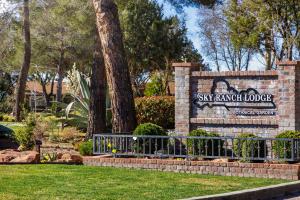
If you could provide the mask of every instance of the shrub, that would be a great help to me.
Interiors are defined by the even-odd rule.
[[[79,144],[79,153],[84,156],[89,156],[93,155],[93,144],[92,140],[88,140],[90,141],[83,142]]]
[[[74,127],[68,127],[64,128],[60,134],[61,138],[62,143],[63,142],[67,142],[72,141],[81,136],[81,132],[79,131]]]
[[[51,133],[49,136],[49,141],[53,142],[54,143],[58,143],[62,140],[61,139],[59,135],[55,133]]]
[[[288,158],[292,158],[291,141],[275,141],[273,144],[272,149],[276,157],[277,157],[280,159]],[[300,139],[300,132],[298,131],[284,131],[276,136],[276,138],[281,138],[296,139]]]
[[[160,96],[158,97],[146,97],[136,98],[135,100],[135,104],[137,120],[138,124],[146,123],[150,122],[151,123],[156,124],[166,129],[174,129],[175,119],[175,101],[174,97],[166,96]]]
[[[188,153],[193,155],[212,156],[218,156],[219,154],[221,155],[223,151],[223,143],[225,143],[221,140],[214,139],[188,139],[187,143],[188,149]],[[188,136],[213,137],[219,137],[220,135],[216,133],[210,132],[200,129],[196,130],[194,130],[189,133]]]
[[[152,153],[154,153],[156,149],[159,150],[163,149],[162,144],[163,142],[163,146],[166,147],[168,141],[166,140],[161,141],[161,139],[156,139],[158,140],[152,139],[151,140],[151,146],[150,143],[150,139],[146,139],[144,140],[140,138],[136,141],[136,147],[135,147],[138,152],[142,152],[144,147],[143,144],[145,145],[145,152]],[[159,136],[167,136],[167,134],[162,127],[159,126],[151,123],[144,123],[146,124],[141,124],[134,130],[133,135],[144,136],[142,135]],[[156,146],[155,148],[155,143],[157,140],[157,148]],[[138,143],[139,145],[138,147],[137,145]],[[150,150],[151,147],[151,152]]]
[[[32,148],[34,144],[34,140],[32,128],[31,128],[27,126],[22,127],[20,126],[21,127],[16,127],[14,130],[14,137],[16,141],[20,146],[20,150],[27,150],[32,149]]]
[[[3,115],[2,117],[4,122],[15,122],[15,118],[13,116],[7,115]]]
[[[233,150],[236,156],[242,157],[242,161],[251,161],[250,157],[263,157],[266,153],[264,149],[264,144],[265,142],[261,140],[247,140],[247,138],[259,138],[259,137],[253,134],[249,133],[242,133],[234,140],[234,144]]]
[[[12,138],[13,134],[13,130],[7,127],[0,125],[0,138]]]
[[[0,121],[3,121],[3,116],[4,115],[0,114]]]

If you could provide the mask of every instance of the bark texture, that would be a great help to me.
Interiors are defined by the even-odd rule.
[[[18,80],[15,93],[15,102],[14,115],[17,121],[21,121],[21,116],[22,108],[24,104],[25,96],[25,92],[28,73],[30,67],[31,53],[31,48],[30,29],[29,8],[29,0],[24,0],[23,3],[23,26],[24,32],[23,30],[24,38],[24,53],[23,62]]]
[[[63,67],[64,61],[64,51],[62,50],[60,54],[60,58],[59,63],[57,67],[58,80],[57,81],[57,86],[56,91],[57,89],[56,96],[56,101],[58,102],[62,102],[62,85],[64,77],[64,65]]]
[[[105,66],[103,58],[101,44],[99,36],[95,36],[95,48],[93,58],[93,64],[91,72],[90,95],[89,113],[89,117],[88,134],[86,135],[86,139],[91,138],[93,134],[102,133],[106,130],[106,83]]]
[[[102,49],[106,70],[108,84],[111,98],[113,119],[112,120],[113,132],[129,132],[133,131],[136,125],[135,109],[133,95],[129,73],[128,65],[125,54],[123,43],[123,38],[120,26],[117,7],[113,0],[93,0],[95,10],[97,18],[97,25],[100,38],[102,45]]]

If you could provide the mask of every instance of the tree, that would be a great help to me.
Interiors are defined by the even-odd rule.
[[[39,82],[42,87],[43,95],[44,96],[47,107],[50,107],[51,105],[52,98],[54,95],[54,84],[56,73],[52,72],[54,71],[47,70],[47,71],[40,72],[40,71],[35,72],[32,76],[35,80]],[[50,91],[47,91],[47,85],[49,85],[50,83]]]
[[[178,11],[182,11],[183,7],[190,6],[195,6],[197,7],[202,6],[206,6],[210,8],[217,4],[220,4],[224,1],[222,0],[164,0],[170,2],[172,5],[176,7]]]
[[[129,73],[127,60],[126,60],[124,48],[123,43],[123,38],[119,20],[118,11],[116,4],[111,0],[93,0],[95,10],[97,18],[97,25],[101,43],[102,43],[102,50],[105,63],[108,83],[112,102],[113,126],[113,132],[129,132],[133,131],[136,125],[135,111],[133,95]]]
[[[266,69],[270,69],[274,66],[275,60],[280,61],[284,59],[290,60],[298,56],[299,50],[296,48],[299,41],[300,19],[299,21],[300,13],[300,2],[292,0],[280,1],[282,0],[260,0],[256,1],[252,0],[245,0],[241,1],[231,0],[227,11],[227,15],[229,19],[229,26],[231,31],[233,43],[236,45],[254,49],[265,58]]]
[[[222,4],[221,6],[217,6],[211,9],[203,8],[199,11],[202,17],[199,21],[199,27],[201,28],[200,35],[202,39],[202,43],[203,49],[207,56],[214,64],[215,68],[219,71],[221,70],[221,66],[225,66],[227,70],[233,71],[248,70],[249,64],[252,56],[254,52],[254,50],[250,48],[245,48],[241,46],[233,44],[231,37],[230,30],[228,27],[228,20],[224,13],[224,7]]]
[[[120,19],[124,37],[124,45],[129,66],[130,74],[135,96],[143,96],[143,89],[150,78],[157,71],[162,71],[159,73],[164,75],[164,84],[166,87],[169,80],[172,76],[173,69],[171,65],[175,61],[199,62],[201,57],[187,37],[187,30],[184,23],[181,23],[179,19],[175,16],[167,17],[167,18],[163,16],[163,8],[153,1],[147,0],[130,0],[126,1],[122,1],[118,4],[122,9],[120,13]]]
[[[31,55],[31,48],[30,29],[29,8],[29,0],[24,0],[23,3],[23,18],[24,38],[24,55],[23,62],[20,73],[18,81],[16,88],[15,97],[16,99],[14,111],[14,117],[15,115],[17,121],[21,121],[21,115],[22,107],[24,103],[25,95],[25,91],[28,73],[29,71]]]
[[[55,67],[57,75],[56,102],[62,102],[62,84],[67,70],[75,63],[77,63],[78,68],[83,71],[88,72],[90,68],[86,66],[92,66],[93,48],[93,37],[95,21],[90,20],[94,14],[92,3],[88,1],[64,0],[55,0],[47,2],[41,1],[35,1],[32,6],[34,9],[34,16],[31,18],[36,22],[32,28],[32,34],[35,40],[33,42],[33,62],[44,67]]]
[[[98,134],[104,132],[106,129],[106,85],[105,66],[103,58],[101,42],[99,37],[96,32],[95,36],[94,59],[93,57],[94,62],[92,66],[91,72],[90,91],[89,113],[89,117],[88,132],[86,139],[91,138],[92,135],[98,133]]]

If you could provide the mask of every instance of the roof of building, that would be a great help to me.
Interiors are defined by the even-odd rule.
[[[41,86],[40,82],[36,81],[28,81],[26,85],[26,91],[31,92],[37,91],[36,92],[41,94],[43,93],[42,84]],[[63,82],[62,89],[62,94],[64,94],[68,93],[68,91],[67,84]],[[46,85],[47,94],[48,93],[50,93],[51,88],[51,84],[50,83]],[[57,82],[54,82],[53,94],[56,95]]]

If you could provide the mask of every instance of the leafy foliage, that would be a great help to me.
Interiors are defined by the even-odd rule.
[[[82,128],[86,128],[88,125],[89,106],[90,92],[88,84],[88,80],[77,70],[73,71],[72,76],[76,77],[78,85],[76,85],[79,89],[79,95],[77,92],[78,89],[74,90],[74,93],[71,94],[74,99],[70,104],[66,105],[67,104],[62,104],[67,119],[69,123],[78,127]],[[73,87],[75,87],[76,86],[74,84]]]
[[[156,151],[161,150],[162,146],[166,147],[168,141],[163,139],[156,139],[158,140],[152,139],[150,140],[149,138],[144,140],[140,138],[139,137],[135,143],[135,148],[137,152],[142,153],[145,149],[145,152],[152,153],[152,154]],[[155,124],[149,123],[145,123],[137,126],[138,127],[134,130],[133,135],[137,135],[144,136],[142,135],[163,136],[167,136],[167,134],[162,127],[159,126]],[[157,141],[157,147],[155,144]]]
[[[267,153],[265,152],[264,151],[264,141],[256,140],[247,140],[247,138],[259,138],[259,137],[253,134],[249,133],[243,133],[237,136],[234,142],[233,146],[234,144],[233,150],[236,156],[238,156],[242,157],[242,161],[251,161],[251,157],[259,157],[257,156],[263,157],[264,153]]]
[[[12,138],[13,134],[13,130],[7,127],[0,125],[0,138],[4,137],[7,138]]]
[[[32,127],[24,126],[26,127],[19,126],[21,127],[18,127],[14,128],[14,137],[17,143],[20,145],[19,149],[21,150],[25,150],[32,149],[32,148],[34,144],[33,136],[33,132]]]
[[[272,148],[275,155],[276,156],[280,159],[289,158],[291,158],[292,154],[291,141],[275,141],[273,144]],[[300,132],[298,131],[284,131],[276,136],[276,138],[281,138],[296,139],[300,139]]]
[[[299,22],[300,10],[300,2],[289,0],[285,1],[277,0],[257,0],[259,1],[246,0],[239,2],[231,0],[227,11],[227,15],[229,20],[228,25],[231,30],[231,39],[235,46],[241,46],[254,49],[264,57],[267,69],[271,69],[276,61],[274,60],[292,59],[298,56],[299,51],[294,47],[299,45],[299,31],[300,26]]]
[[[93,155],[93,144],[92,140],[88,140],[90,141],[83,142],[79,144],[79,151],[82,156],[89,156]]]
[[[121,24],[124,36],[124,45],[126,52],[129,65],[131,78],[135,93],[138,97],[142,95],[139,89],[143,87],[149,79],[152,73],[157,70],[164,71],[166,77],[165,80],[168,81],[172,74],[171,63],[174,61],[193,61],[200,62],[201,58],[200,54],[195,49],[187,37],[187,30],[184,24],[175,16],[167,18],[163,16],[162,7],[158,5],[155,1],[147,0],[130,0],[125,2],[123,1],[119,2],[121,10],[120,17]]]
[[[170,129],[174,128],[175,120],[175,101],[174,97],[166,96],[158,96],[156,97],[144,97],[136,98],[135,101],[136,114],[138,123],[139,124],[150,122],[156,124],[165,128],[166,129]]]
[[[215,156],[219,155],[219,149],[222,154],[223,142],[219,140],[205,139],[188,139],[187,144],[188,149],[188,153],[192,155],[200,155],[198,156],[204,155],[211,156]],[[209,137],[219,137],[219,134],[215,133],[210,133],[202,129],[196,129],[198,130],[194,130],[189,133],[188,136],[192,136]]]
[[[133,135],[153,135],[162,136],[166,136],[167,134],[163,129],[163,128],[155,124],[149,123],[146,123],[138,125],[138,127],[134,130]]]

